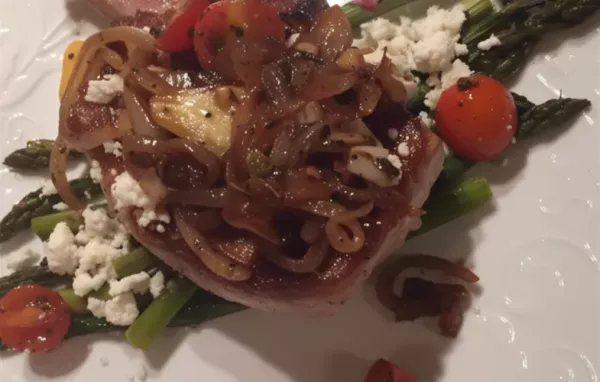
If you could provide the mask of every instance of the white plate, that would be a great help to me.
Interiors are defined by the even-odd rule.
[[[404,250],[434,253],[454,258],[468,256],[482,280],[483,292],[469,312],[459,338],[453,341],[437,336],[429,322],[395,324],[375,309],[366,286],[336,317],[319,320],[248,311],[214,321],[193,330],[169,330],[147,354],[132,349],[118,336],[96,336],[74,339],[49,354],[0,356],[0,381],[124,381],[140,379],[146,372],[150,381],[275,381],[360,381],[371,361],[379,357],[389,358],[416,375],[419,381],[463,382],[468,381],[522,381],[537,382],[560,381],[597,382],[600,365],[600,272],[597,258],[600,247],[600,132],[595,124],[600,117],[600,14],[568,35],[557,35],[551,40],[566,42],[545,45],[514,89],[537,102],[560,95],[590,98],[596,105],[563,134],[547,134],[530,147],[514,147],[505,164],[483,165],[478,168],[494,185],[495,205],[459,220],[408,244]],[[55,136],[58,110],[57,90],[63,49],[70,40],[94,30],[88,21],[72,21],[62,0],[0,0],[0,157],[21,146],[29,139]],[[39,178],[21,176],[0,168],[1,216],[24,194],[39,185]],[[29,238],[24,237],[0,247],[1,254],[12,251]]]

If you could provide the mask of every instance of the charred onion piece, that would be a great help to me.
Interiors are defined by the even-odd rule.
[[[415,278],[407,279],[404,286],[402,298],[394,293],[394,284],[397,276],[407,269],[412,268],[418,268],[436,270],[440,270],[449,275],[471,284],[479,281],[478,277],[468,269],[462,266],[437,257],[426,255],[408,255],[400,258],[392,264],[386,266],[376,282],[375,288],[378,299],[384,306],[395,314],[397,321],[414,320],[421,317],[440,315],[439,326],[444,336],[455,337],[462,323],[462,315],[468,306],[470,294],[464,286],[457,284],[439,284]]]

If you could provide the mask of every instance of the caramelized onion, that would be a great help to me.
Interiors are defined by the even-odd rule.
[[[222,208],[225,206],[226,198],[226,188],[217,188],[213,189],[198,190],[196,189],[186,190],[170,190],[166,197],[166,202],[170,204],[176,204],[200,206],[216,208]]]
[[[308,273],[315,272],[320,265],[327,254],[329,248],[329,244],[326,238],[322,235],[320,239],[309,247],[305,255],[301,258],[297,259],[290,257],[276,249],[271,249],[264,252],[265,257],[270,261],[282,268],[291,272],[298,273]]]
[[[66,172],[67,168],[67,162],[69,154],[69,150],[63,142],[60,137],[58,137],[53,147],[50,158],[50,168],[51,178],[58,193],[71,210],[76,211],[81,211],[84,209],[84,205],[79,199],[68,181]]]
[[[129,88],[125,86],[124,91],[124,100],[127,112],[131,121],[133,132],[137,135],[147,136],[153,139],[165,139],[169,137],[169,135],[166,131],[155,124],[151,119],[147,111],[148,107],[142,99],[138,96]]]
[[[427,296],[420,296],[424,298],[431,297],[431,293],[437,294],[437,298],[424,301],[418,298],[418,292],[409,293],[412,298],[399,296],[394,293],[394,284],[397,277],[405,270],[411,268],[418,268],[436,270],[440,270],[467,283],[476,283],[480,280],[473,272],[463,266],[437,257],[426,255],[406,255],[397,259],[394,263],[386,265],[376,282],[376,294],[380,303],[395,314],[398,321],[411,320],[424,316],[441,314],[440,323],[444,335],[455,336],[462,322],[462,314],[465,307],[462,300],[468,299],[467,291],[462,285],[436,284],[422,281],[420,289],[428,290]],[[417,289],[416,280],[413,280],[411,285]]]
[[[206,267],[219,276],[228,280],[238,282],[248,280],[252,275],[251,269],[244,265],[233,261],[222,254],[214,250],[207,239],[193,226],[189,223],[185,212],[180,209],[175,209],[174,214],[174,220],[183,238],[190,248],[199,258],[203,262]]]

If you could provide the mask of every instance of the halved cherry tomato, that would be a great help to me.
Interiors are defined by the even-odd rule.
[[[203,11],[211,4],[211,0],[191,0],[188,4],[188,8],[175,18],[172,23],[168,26],[157,40],[155,44],[158,49],[167,52],[177,52],[192,49],[194,45],[194,29],[195,25]]]
[[[476,74],[466,78],[462,78],[453,86],[444,91],[441,96],[435,114],[435,120],[440,135],[443,140],[458,156],[475,161],[486,161],[498,157],[507,147],[511,142],[518,126],[516,107],[511,93],[498,81],[480,74]]]
[[[61,343],[67,333],[71,320],[67,305],[59,294],[45,287],[37,285],[23,285],[8,292],[0,301],[0,339],[9,347],[17,351],[48,351]]]
[[[379,359],[371,366],[365,379],[365,382],[416,382],[416,379],[403,370],[399,368],[393,364],[383,359]]]
[[[283,43],[285,36],[285,27],[276,10],[272,6],[262,3],[257,0],[234,0],[232,1],[221,1],[210,5],[201,16],[195,27],[194,44],[198,59],[202,67],[207,70],[215,70],[226,77],[231,78],[234,72],[231,57],[232,46],[242,40],[246,42],[272,40]]]

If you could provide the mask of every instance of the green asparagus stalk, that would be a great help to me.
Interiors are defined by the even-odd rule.
[[[431,211],[431,213],[426,213],[422,218],[422,225],[420,229],[415,232],[410,234],[409,238],[415,237],[447,223],[480,207],[492,199],[492,191],[489,185],[485,179],[481,177],[473,177],[462,182],[457,186],[452,187],[433,196],[428,199],[423,208],[426,211]]]
[[[540,38],[549,32],[577,25],[600,9],[600,2],[596,0],[514,0],[505,5],[502,9],[487,16],[476,22],[467,23],[464,33],[463,43],[467,44],[470,48],[471,53],[467,61],[472,69],[488,74],[500,80],[505,81],[520,72],[527,62],[527,58]],[[476,45],[494,33],[500,40],[502,44],[489,51],[483,51],[476,49]]]
[[[407,5],[416,1],[417,0],[381,0],[375,8],[371,10],[367,10],[351,2],[342,6],[342,9],[353,27],[358,27],[365,22],[383,15],[403,6]]]
[[[52,207],[62,201],[58,194],[47,195],[43,195],[41,188],[28,194],[16,204],[15,204],[11,210],[0,222],[0,243],[7,241],[21,231],[27,229],[30,225],[33,218],[50,214],[56,212]],[[93,198],[100,196],[102,193],[101,187],[95,183],[88,177],[84,177],[70,182],[77,196],[83,199],[89,196]]]
[[[57,291],[61,296],[69,308],[70,312],[75,315],[81,315],[88,314],[86,299],[79,296],[75,294],[73,288],[65,288]]]
[[[50,287],[54,287],[67,284],[71,281],[69,276],[64,276],[58,275],[50,271],[47,266],[41,264],[40,266],[32,267],[17,271],[9,275],[0,278],[0,296],[4,295],[14,288],[26,284],[36,284]]]
[[[11,153],[5,158],[3,164],[16,170],[32,170],[47,169],[49,165],[50,155],[54,144],[54,140],[41,139],[28,141],[25,148],[19,149]],[[69,154],[73,157],[80,157],[82,154],[73,151]]]
[[[582,99],[560,98],[547,101],[539,105],[535,106],[523,114],[517,132],[517,138],[527,138],[553,128],[557,128],[564,125],[580,114],[591,105],[589,100]]]
[[[183,278],[179,278],[169,283],[161,295],[151,303],[126,331],[125,336],[132,346],[145,350],[148,349],[157,336],[166,328],[169,323],[184,306],[197,290],[197,286],[187,279]]]
[[[533,102],[529,101],[526,97],[513,92],[511,92],[516,107],[519,120],[523,120],[522,119],[523,114],[530,110],[534,107],[536,106]]]
[[[63,211],[48,215],[35,217],[31,221],[31,228],[34,234],[38,236],[42,241],[46,241],[59,223],[63,222],[67,224],[71,231],[76,232],[81,224],[81,220],[77,213],[70,211]]]
[[[140,247],[127,254],[116,258],[112,262],[113,268],[114,268],[118,278],[122,278],[142,271],[148,269],[158,266],[160,262],[155,256],[143,247]]]

